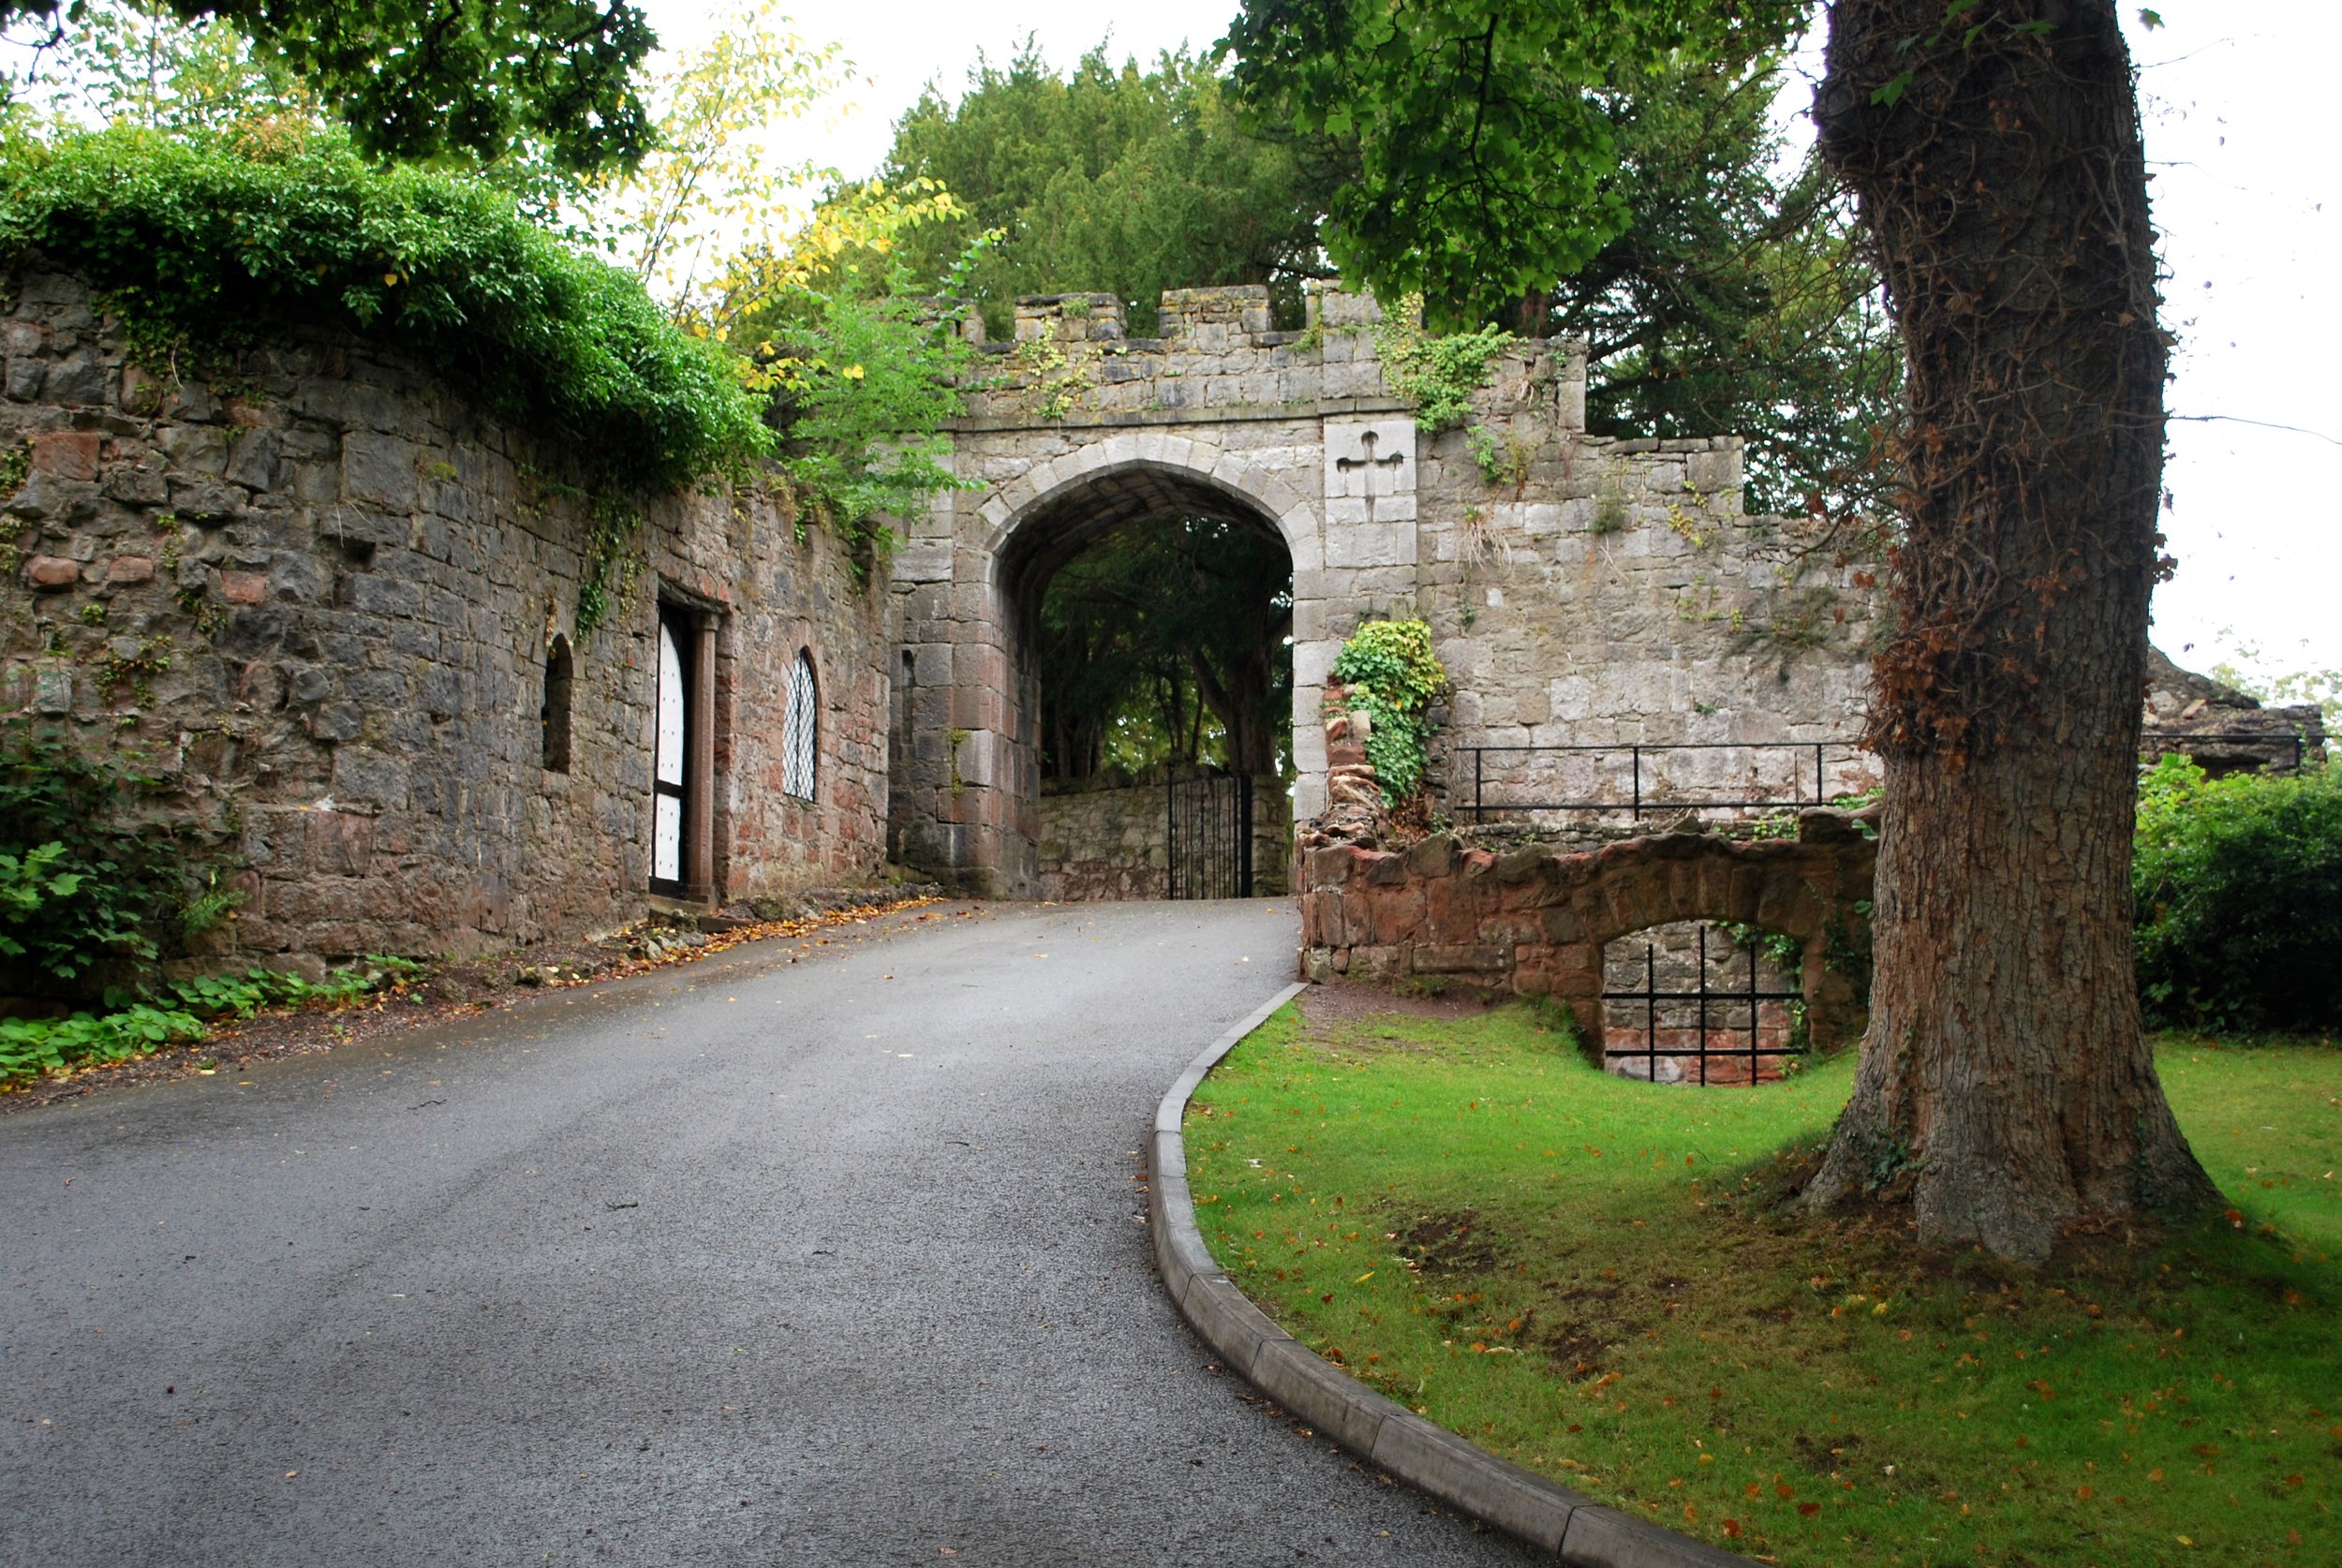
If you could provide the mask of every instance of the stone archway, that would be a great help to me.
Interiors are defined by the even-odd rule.
[[[1361,617],[1411,608],[1419,591],[1414,405],[1390,393],[1372,355],[1373,302],[1328,288],[1312,293],[1310,333],[1269,331],[1266,289],[1251,287],[1166,292],[1161,339],[1127,338],[1119,302],[1105,294],[1020,299],[1015,342],[985,345],[1001,369],[973,381],[969,414],[953,428],[953,466],[972,487],[939,496],[926,516],[907,520],[891,572],[899,643],[889,822],[893,857],[992,895],[1030,895],[1037,769],[1016,660],[1017,596],[1064,550],[1158,506],[1187,506],[1274,532],[1293,563],[1294,810],[1312,816],[1325,807],[1326,757],[1316,713],[1339,643]]]
[[[956,554],[950,616],[928,625],[935,641],[912,643],[905,660],[910,755],[897,762],[930,803],[929,863],[947,864],[984,893],[1013,895],[1032,892],[1037,870],[1040,696],[1026,648],[1047,584],[1065,564],[1108,535],[1170,516],[1198,516],[1245,526],[1281,540],[1297,574],[1319,570],[1324,556],[1320,509],[1278,468],[1204,439],[1119,432],[1033,466],[985,499],[974,515],[981,527]],[[1323,737],[1315,721],[1323,679],[1293,693],[1297,761],[1305,790],[1323,791]],[[941,748],[924,744],[939,710],[942,710]],[[1307,667],[1296,619],[1297,670]],[[1321,742],[1312,751],[1298,743],[1314,734]],[[1331,653],[1312,650],[1321,670]]]

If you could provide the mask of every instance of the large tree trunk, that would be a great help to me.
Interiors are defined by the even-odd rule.
[[[1903,446],[1908,532],[1894,555],[1895,634],[1877,660],[1871,741],[1886,759],[1872,1013],[1853,1098],[1808,1200],[1829,1208],[1889,1187],[1911,1196],[1921,1238],[2038,1261],[2074,1222],[2201,1203],[2214,1191],[2172,1117],[2142,1032],[2132,972],[2129,875],[2149,593],[2157,577],[2165,369],[2135,91],[2114,7],[2107,0],[1985,0],[1947,22],[1944,0],[1835,0],[1817,111],[1823,154],[1858,193],[1906,348],[1911,422]]]

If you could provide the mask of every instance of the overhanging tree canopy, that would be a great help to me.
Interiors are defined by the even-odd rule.
[[[349,127],[361,150],[378,156],[422,158],[455,153],[492,161],[525,142],[537,143],[556,168],[574,171],[634,164],[650,145],[650,126],[634,77],[658,40],[639,7],[624,0],[160,0],[160,8],[188,22],[214,18],[230,23],[304,79]],[[90,0],[0,0],[0,26],[31,22],[60,30],[82,23]]]
[[[2135,89],[2112,0],[1833,0],[1827,71],[1816,106],[1825,156],[1855,192],[1905,350],[1907,422],[1900,457],[1905,537],[1891,564],[1896,631],[1878,659],[1872,742],[1887,761],[1873,1019],[1853,1099],[1810,1198],[1827,1206],[1889,1194],[1909,1199],[1922,1236],[2038,1260],[2074,1224],[2204,1202],[2212,1189],[2171,1117],[2142,1031],[2131,966],[2128,872],[2149,591],[2157,576],[2165,362]],[[1251,0],[1232,34],[1240,89],[1305,126],[1353,127],[1363,143],[1362,182],[1337,209],[1336,253],[1375,287],[1455,301],[1572,266],[1616,230],[1616,206],[1572,200],[1612,155],[1581,101],[1606,72],[1775,43],[1803,7],[1757,0],[1434,0],[1395,8],[1367,0]]]

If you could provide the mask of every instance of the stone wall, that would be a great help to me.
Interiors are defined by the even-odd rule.
[[[1063,902],[1157,898],[1166,895],[1168,853],[1165,787],[1159,777],[1137,782],[1053,781],[1044,787],[1040,801],[1037,896]],[[1278,895],[1287,891],[1292,838],[1289,798],[1282,781],[1267,777],[1253,781],[1253,888],[1255,895]]]
[[[1455,685],[1436,783],[1453,791],[1462,747],[1734,743],[1740,750],[1674,752],[1659,762],[1667,794],[1811,791],[1809,753],[1751,751],[1747,743],[1816,743],[1850,737],[1858,728],[1878,595],[1873,570],[1816,544],[1803,522],[1742,516],[1740,440],[1620,441],[1585,433],[1583,346],[1532,342],[1500,356],[1475,399],[1472,429],[1425,434],[1386,374],[1374,302],[1327,287],[1312,292],[1307,332],[1271,332],[1262,288],[1176,290],[1164,296],[1164,337],[1132,339],[1112,295],[1049,296],[1019,301],[1015,343],[999,345],[954,436],[956,470],[975,487],[947,494],[908,525],[895,576],[905,659],[892,831],[901,857],[1000,894],[1029,889],[1039,871],[1038,693],[1021,658],[1026,626],[1054,567],[1112,530],[1186,511],[1253,526],[1283,540],[1293,562],[1296,810],[1313,818],[1328,800],[1318,708],[1334,654],[1363,617],[1416,614],[1430,621]],[[1582,787],[1563,769],[1587,773],[1583,786],[1629,799],[1628,762],[1505,754],[1496,790],[1527,800]],[[1825,794],[1860,788],[1873,774],[1850,750],[1826,759]]]
[[[1606,1038],[1602,1003],[1605,944],[1632,934],[1679,922],[1718,920],[1752,925],[1797,939],[1803,952],[1799,977],[1815,1043],[1831,1046],[1859,1038],[1862,1022],[1855,979],[1830,962],[1861,939],[1858,905],[1870,898],[1877,846],[1845,812],[1816,808],[1801,814],[1796,839],[1735,839],[1696,830],[1624,840],[1589,851],[1533,843],[1502,854],[1467,847],[1452,836],[1435,836],[1397,852],[1341,843],[1306,851],[1300,860],[1303,979],[1448,976],[1528,996],[1549,996],[1570,1007],[1589,1043]]]
[[[0,644],[3,705],[60,725],[90,750],[137,756],[168,782],[158,810],[225,830],[247,902],[216,942],[255,957],[482,950],[623,924],[646,909],[657,605],[696,610],[714,624],[714,895],[730,900],[864,877],[881,865],[887,760],[884,586],[859,584],[839,547],[820,530],[800,543],[787,505],[764,492],[656,496],[608,513],[614,603],[605,625],[579,629],[579,584],[594,567],[597,523],[556,452],[494,421],[391,352],[318,333],[248,354],[228,375],[171,383],[133,363],[79,281],[37,269],[22,276],[7,316],[0,451],[25,453],[5,503],[17,551]],[[802,648],[816,661],[821,718],[815,802],[788,798],[778,786],[785,673]],[[547,653],[556,636],[573,644],[574,689],[569,770],[547,769],[542,719]]]
[[[1678,920],[1609,940],[1603,949],[1602,1000],[1604,1066],[1612,1073],[1658,1083],[1740,1084],[1778,1079],[1800,1043],[1791,1004],[1778,994],[1798,989],[1798,977],[1783,971],[1771,954],[1758,946],[1740,944],[1719,922]]]

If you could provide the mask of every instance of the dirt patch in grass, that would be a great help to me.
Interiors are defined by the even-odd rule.
[[[1482,1015],[1500,1002],[1499,993],[1460,984],[1447,984],[1435,993],[1420,989],[1410,991],[1343,980],[1310,986],[1297,1000],[1301,1017],[1312,1028],[1330,1034],[1346,1032],[1346,1027],[1395,1019],[1425,1018],[1456,1019]]]
[[[1902,1211],[1818,1222],[1787,1203],[1844,1102],[1855,1064],[1844,1058],[1781,1084],[1710,1088],[1638,1084],[1601,1074],[1540,1031],[1524,1009],[1394,1017],[1390,1008],[1332,1025],[1289,1009],[1239,1047],[1199,1090],[1187,1139],[1200,1225],[1220,1264],[1288,1329],[1395,1398],[1503,1455],[1641,1516],[1786,1564],[2109,1568],[2183,1563],[2300,1564],[2342,1562],[2342,1369],[2330,1331],[2342,1301],[2342,1052],[2164,1040],[2157,1059],[2183,1125],[2236,1207],[2177,1235],[2078,1234],[2038,1273],[1915,1247]]]
[[[503,1007],[545,990],[571,989],[698,962],[754,941],[784,941],[791,949],[774,954],[775,963],[801,962],[827,949],[898,930],[912,921],[975,917],[976,907],[937,908],[933,897],[823,910],[796,920],[731,923],[726,929],[705,934],[674,926],[637,925],[600,941],[546,944],[519,953],[429,966],[417,977],[342,1007],[267,1011],[245,1021],[219,1024],[203,1041],[167,1047],[151,1055],[41,1077],[0,1090],[0,1114],[110,1090],[185,1076],[224,1072],[255,1061],[314,1054]]]

